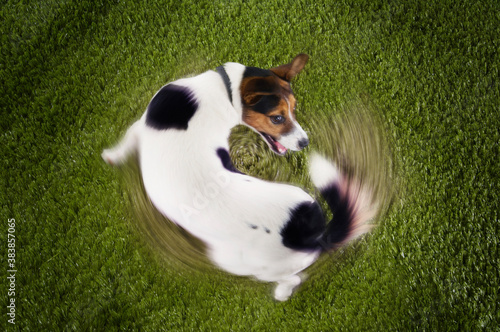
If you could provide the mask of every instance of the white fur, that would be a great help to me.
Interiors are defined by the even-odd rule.
[[[113,149],[104,151],[102,156],[109,164],[120,164],[134,149],[139,152],[140,164],[145,188],[151,200],[158,210],[171,220],[205,242],[208,247],[208,253],[213,262],[223,269],[234,274],[254,276],[259,280],[278,283],[275,292],[275,298],[281,301],[286,300],[301,281],[297,274],[309,266],[318,258],[320,251],[298,251],[287,248],[282,244],[281,229],[289,218],[290,209],[303,201],[312,202],[313,198],[298,187],[265,181],[226,170],[215,153],[217,148],[229,149],[228,140],[231,128],[242,123],[242,109],[239,88],[245,66],[229,62],[225,67],[231,81],[234,105],[229,101],[223,81],[215,71],[209,71],[195,77],[177,80],[175,84],[189,87],[193,92],[200,106],[191,119],[187,130],[156,130],[145,125],[145,115],[130,127],[121,143]],[[293,138],[304,137],[306,133],[297,125]],[[288,147],[294,145],[288,141]],[[321,172],[314,172],[314,177]],[[320,170],[326,166],[322,164]]]
[[[316,152],[310,156],[310,160],[309,171],[311,179],[314,184],[316,188],[321,189],[338,182],[341,178],[339,173],[334,164],[318,154]]]

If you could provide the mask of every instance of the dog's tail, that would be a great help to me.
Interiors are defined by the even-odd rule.
[[[364,188],[357,180],[349,180],[338,170],[334,164],[317,154],[311,156],[310,167],[310,174],[313,182],[317,189],[321,192],[333,214],[333,218],[328,224],[321,239],[324,250],[334,249],[363,234],[371,230],[374,226],[367,223],[376,215],[378,208],[376,204],[372,202],[373,198],[370,190],[365,186]]]

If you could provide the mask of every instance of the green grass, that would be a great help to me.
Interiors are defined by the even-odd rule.
[[[0,7],[1,31],[0,81],[1,85],[1,241],[0,249],[1,307],[0,327],[18,331],[97,330],[259,331],[400,330],[497,330],[500,323],[499,305],[500,225],[498,213],[500,166],[500,101],[499,66],[500,6],[497,1],[419,1],[403,4],[387,1],[214,1],[48,1],[30,2],[4,1]],[[312,58],[293,86],[299,103],[299,119],[310,131],[321,114],[344,121],[353,100],[367,100],[387,144],[384,154],[390,161],[391,204],[381,217],[380,226],[366,239],[324,258],[309,271],[310,278],[286,304],[272,301],[271,286],[219,272],[179,268],[177,263],[158,259],[134,226],[135,217],[123,172],[106,166],[100,158],[101,149],[115,143],[130,123],[141,115],[154,92],[167,81],[208,70],[230,60],[264,68],[282,64],[301,51]],[[259,160],[249,152],[239,157],[248,164],[239,165],[259,176],[272,177],[268,170],[288,169],[289,181],[306,184],[305,152],[283,159]],[[7,219],[16,218],[16,326],[7,323]],[[328,149],[317,142],[311,141],[311,149]]]

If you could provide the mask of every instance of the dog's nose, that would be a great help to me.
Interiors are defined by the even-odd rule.
[[[304,138],[300,140],[299,139],[298,145],[300,149],[302,149],[308,146],[309,142],[309,139],[308,138]]]

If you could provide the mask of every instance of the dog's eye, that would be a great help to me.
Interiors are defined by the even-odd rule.
[[[282,115],[278,115],[276,116],[270,116],[271,122],[274,124],[281,124],[285,122],[285,117],[281,116]]]

